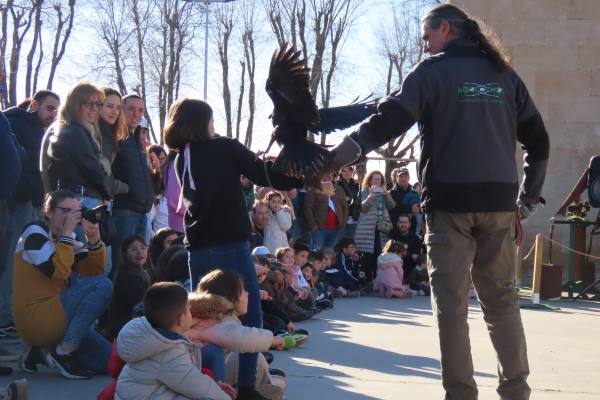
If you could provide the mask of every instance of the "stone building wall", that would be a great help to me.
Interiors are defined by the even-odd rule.
[[[588,164],[591,157],[600,153],[600,0],[450,0],[456,5],[482,20],[499,36],[510,54],[515,68],[525,82],[543,117],[551,139],[551,150],[548,174],[543,194],[547,201],[547,206],[526,223],[526,241],[522,247],[525,251],[529,250],[535,233],[549,231],[549,221]],[[567,227],[556,227],[555,238],[567,244],[569,239]],[[566,252],[555,251],[555,262],[566,265]],[[595,218],[598,210],[593,210],[589,218]],[[521,155],[517,155],[517,162],[522,166]],[[600,255],[600,247],[596,247],[593,252]],[[525,262],[525,268],[527,276],[527,267],[531,263]]]

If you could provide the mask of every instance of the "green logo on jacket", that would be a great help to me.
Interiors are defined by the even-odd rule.
[[[483,84],[466,82],[458,87],[458,92],[459,102],[480,103],[505,103],[504,94],[504,89],[497,83],[489,83]]]

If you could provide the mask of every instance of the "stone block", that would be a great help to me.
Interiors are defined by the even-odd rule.
[[[596,97],[600,95],[600,70],[596,70],[591,72],[591,95]]]
[[[575,71],[578,67],[578,52],[576,46],[556,46],[552,47],[541,45],[524,45],[522,46],[516,46],[513,51],[513,64],[518,72],[520,67],[525,68],[529,68],[549,70],[568,70]]]
[[[594,20],[598,21],[600,18],[600,1],[596,0],[569,0],[568,4],[568,18],[575,20]]]
[[[591,75],[590,71],[575,71],[545,70],[543,67],[536,71],[535,84],[535,91],[536,95],[541,96],[555,95],[562,96],[589,96],[591,89]]]
[[[578,59],[578,68],[584,70],[591,70],[600,68],[600,46],[589,46],[579,46],[577,51]]]
[[[546,21],[566,20],[568,15],[569,5],[566,1],[562,0],[517,0],[513,2],[513,11],[514,13],[520,21],[542,20]]]
[[[549,46],[580,46],[582,45],[597,46],[600,35],[600,25],[598,21],[588,20],[558,20],[549,22],[545,26],[545,43]]]
[[[496,24],[489,24],[492,28],[500,37],[506,46],[542,46],[547,43],[546,36],[546,27],[547,21],[541,20],[501,20]]]
[[[558,121],[585,122],[599,123],[600,97],[573,97],[559,96],[551,99],[550,106],[550,111],[553,120]]]
[[[491,19],[496,19],[500,15],[493,11],[493,7],[492,4],[495,2],[491,2],[472,0],[451,0],[448,2],[464,10],[470,15],[474,16],[487,21]],[[501,0],[505,3],[512,3],[512,0]]]

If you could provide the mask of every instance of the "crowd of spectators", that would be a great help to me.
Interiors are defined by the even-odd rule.
[[[62,98],[50,91],[38,91],[28,102],[0,113],[3,169],[15,172],[4,178],[0,200],[0,288],[0,361],[18,360],[21,370],[34,374],[43,363],[54,368],[66,378],[87,379],[94,375],[110,373],[116,380],[98,398],[128,398],[130,392],[143,393],[162,399],[175,392],[193,398],[234,398],[240,388],[249,355],[258,353],[255,385],[259,393],[237,398],[282,398],[286,384],[285,373],[268,367],[273,357],[268,349],[290,349],[305,342],[310,334],[294,325],[335,306],[335,298],[375,295],[400,298],[429,294],[423,242],[423,227],[418,190],[410,185],[407,168],[395,169],[388,187],[382,172],[374,170],[360,178],[352,166],[324,176],[322,189],[304,189],[282,177],[278,183],[288,191],[265,186],[260,167],[241,149],[248,164],[233,172],[237,179],[227,190],[240,191],[244,201],[240,210],[222,210],[228,215],[209,215],[217,223],[241,212],[250,227],[247,237],[254,267],[251,277],[228,269],[199,268],[193,257],[204,257],[200,242],[210,243],[224,233],[193,224],[187,208],[200,206],[189,201],[181,182],[193,183],[177,150],[151,143],[145,100],[134,94],[123,96],[116,90],[81,81]],[[140,384],[141,369],[165,375],[155,383]],[[1,345],[20,340],[24,343],[23,355],[13,354]],[[256,314],[253,288],[260,287],[260,312]],[[191,354],[191,363],[175,364],[175,358]],[[245,324],[257,314],[263,320],[258,324]],[[0,366],[0,373],[9,374],[12,370]],[[177,383],[177,374],[189,374]]]

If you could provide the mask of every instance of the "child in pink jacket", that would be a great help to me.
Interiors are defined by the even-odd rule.
[[[408,286],[404,284],[403,273],[403,264],[402,257],[406,251],[405,247],[402,243],[391,240],[386,243],[381,255],[377,258],[377,274],[375,280],[373,281],[374,289],[378,291],[380,296],[390,298],[407,298],[412,297],[412,292]]]

